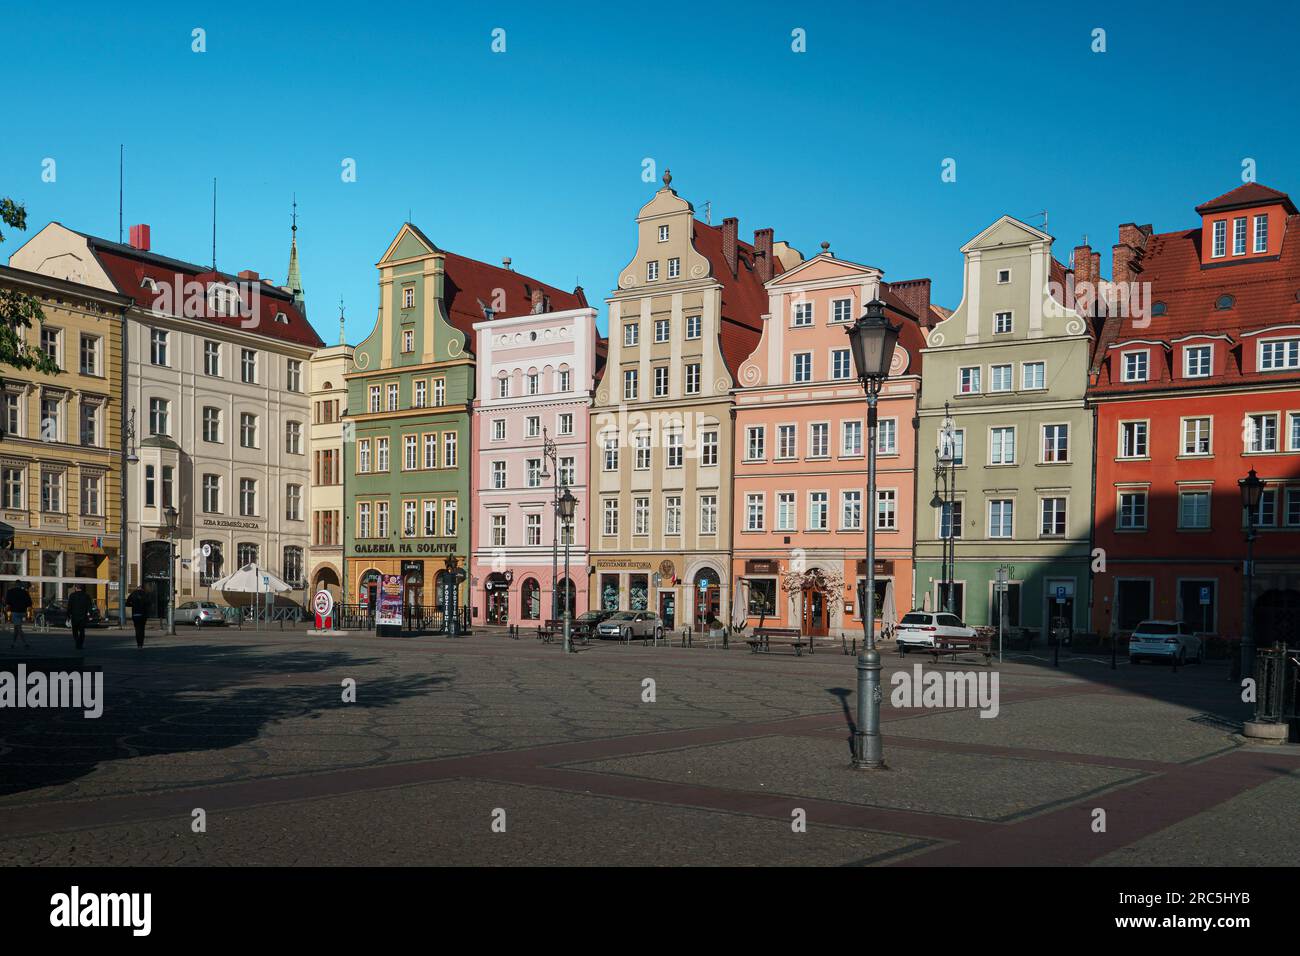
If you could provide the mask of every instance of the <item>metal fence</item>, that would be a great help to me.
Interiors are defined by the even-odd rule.
[[[446,631],[444,613],[441,607],[432,605],[404,605],[403,610],[403,622],[400,629],[407,632],[430,633],[442,633]],[[336,628],[344,630],[373,630],[375,626],[375,615],[373,607],[357,604],[335,604],[334,616]],[[457,631],[465,635],[471,631],[471,609],[467,607],[459,609]]]

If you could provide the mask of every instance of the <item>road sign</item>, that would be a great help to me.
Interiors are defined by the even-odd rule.
[[[1057,586],[1056,591],[1056,604],[1064,604],[1066,600],[1066,587],[1062,585],[1063,586]]]
[[[313,601],[313,607],[316,617],[316,627],[319,631],[332,629],[332,613],[334,602],[332,594],[328,591],[322,589],[315,594]]]
[[[1204,606],[1211,604],[1210,593],[1210,589],[1207,585],[1200,588],[1200,598],[1199,603]]]
[[[202,545],[201,551],[202,555],[206,558],[211,556],[212,550],[211,544],[206,543]]]

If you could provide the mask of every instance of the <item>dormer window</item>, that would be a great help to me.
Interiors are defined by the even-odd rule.
[[[1148,380],[1149,365],[1148,360],[1148,351],[1129,352],[1122,355],[1122,373],[1121,380],[1125,382],[1144,382]]]
[[[287,316],[284,312],[280,311],[276,313],[274,321],[279,324],[283,324],[287,325],[289,321]]]
[[[1233,256],[1245,255],[1247,250],[1247,220],[1245,216],[1233,218]]]
[[[1233,307],[1235,300],[1233,296],[1228,294],[1223,294],[1216,300],[1215,307],[1218,310],[1228,310]]]
[[[1212,258],[1220,258],[1226,256],[1226,237],[1227,225],[1226,220],[1218,220],[1213,223],[1212,232]]]
[[[1163,301],[1158,301],[1152,304],[1151,313],[1154,316],[1164,316],[1167,312],[1167,304]]]
[[[1184,352],[1184,373],[1187,378],[1206,377],[1211,376],[1212,366],[1212,347],[1208,345],[1188,346]]]
[[[158,291],[158,283],[152,277],[146,276],[141,279],[140,287],[148,289],[150,292],[157,293]]]
[[[1257,254],[1266,252],[1268,247],[1268,219],[1267,215],[1256,215],[1254,218],[1254,241],[1253,252]]]
[[[1300,338],[1280,338],[1259,342],[1259,371],[1294,370],[1300,368]]]

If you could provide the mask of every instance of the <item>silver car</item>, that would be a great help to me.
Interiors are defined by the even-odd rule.
[[[623,611],[613,615],[598,625],[597,634],[599,638],[622,638],[625,642],[636,638],[660,640],[663,636],[663,627],[656,614],[648,611]]]
[[[212,602],[187,602],[174,609],[174,620],[176,624],[188,623],[196,626],[225,625],[225,618],[220,606]]]

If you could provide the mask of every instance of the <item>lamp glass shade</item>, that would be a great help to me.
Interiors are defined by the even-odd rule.
[[[878,299],[867,304],[864,314],[851,326],[846,329],[859,381],[882,380],[888,376],[894,352],[902,326],[892,325],[884,315],[884,303]]]
[[[1254,513],[1258,508],[1264,485],[1263,481],[1257,476],[1256,471],[1252,467],[1246,478],[1240,479],[1238,483],[1241,491],[1243,507]]]
[[[576,497],[572,495],[570,489],[566,487],[558,502],[558,511],[561,518],[565,523],[571,522],[573,520],[576,504]]]
[[[164,510],[164,518],[166,526],[169,531],[175,531],[178,524],[178,515],[177,511],[174,507],[169,505]]]

